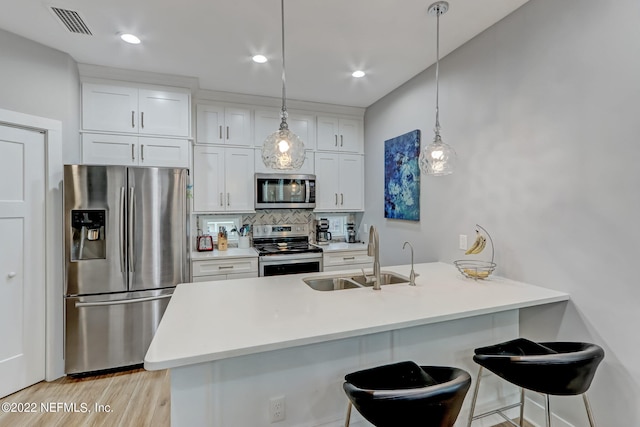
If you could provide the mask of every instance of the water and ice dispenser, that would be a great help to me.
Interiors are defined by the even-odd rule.
[[[106,255],[105,223],[106,217],[106,210],[71,210],[71,217],[72,238],[71,253],[71,260],[74,261],[96,259],[105,259]]]

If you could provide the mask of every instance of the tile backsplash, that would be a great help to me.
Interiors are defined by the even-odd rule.
[[[315,213],[311,210],[285,209],[275,209],[273,210],[261,210],[255,214],[243,215],[242,220],[244,224],[256,225],[273,224],[277,225],[284,224],[300,224],[305,223],[311,226],[315,218]]]
[[[309,228],[309,239],[315,243],[315,229],[314,225],[315,215],[312,210],[290,209],[275,209],[271,210],[260,210],[254,214],[244,215],[242,217],[242,223],[252,225],[250,226],[271,224],[275,225],[288,224],[308,224]]]

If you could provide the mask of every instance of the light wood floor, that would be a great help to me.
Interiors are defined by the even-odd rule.
[[[169,371],[147,371],[141,369],[77,379],[67,377],[51,382],[41,382],[1,399],[0,404],[16,404],[15,410],[25,406],[33,412],[25,413],[8,412],[0,409],[0,426],[25,427],[84,427],[88,426],[121,427],[170,427],[170,388]],[[505,422],[493,427],[513,427]],[[96,411],[96,405],[103,405],[103,412]],[[525,427],[534,427],[526,422]],[[67,405],[66,409],[58,404]]]
[[[4,409],[0,409],[0,426],[25,427],[76,427],[94,426],[117,427],[170,427],[170,392],[169,371],[146,371],[140,369],[136,370],[77,379],[67,377],[51,382],[41,382],[1,399],[0,405],[6,403],[19,405],[32,404],[26,408],[36,411],[32,413],[7,413]],[[108,412],[96,412],[96,405],[103,405],[101,409]],[[64,407],[57,404],[67,404],[66,412]]]

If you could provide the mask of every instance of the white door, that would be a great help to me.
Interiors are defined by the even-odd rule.
[[[45,139],[42,133],[9,127],[0,126],[0,237],[0,318],[0,398],[44,379],[45,375],[45,256],[44,252],[45,220]]]
[[[82,96],[83,108],[82,125],[84,130],[123,132],[137,133],[139,125],[138,108],[138,89],[130,87],[123,87],[108,85],[88,83],[84,83],[82,87]]]
[[[225,110],[225,127],[224,132],[225,140],[225,144],[247,146],[252,146],[251,131],[251,113],[249,109],[241,108],[233,108],[227,107]]]
[[[189,168],[189,141],[185,139],[141,137],[138,138],[139,148],[139,163],[141,166],[158,167],[180,167]]]
[[[218,144],[223,144],[224,142],[223,134],[224,116],[224,108],[220,106],[210,105],[197,105],[197,114],[196,133],[197,143]]]
[[[317,121],[317,150],[339,150],[338,131],[339,133],[339,119],[335,117],[318,116]]]
[[[226,148],[225,155],[225,174],[226,196],[226,211],[233,212],[254,212],[254,149],[250,148]]]
[[[193,194],[194,192],[193,207],[194,211],[199,212],[216,212],[225,211],[225,193],[224,182],[225,176],[224,147],[196,145],[193,150]]]
[[[363,125],[359,121],[351,119],[345,119],[341,118],[339,121],[339,131],[340,135],[339,142],[340,151],[345,152],[353,152],[358,153],[362,152],[362,147],[360,141],[359,129]]]
[[[339,163],[339,155],[335,153],[325,153],[317,152],[315,155],[316,194],[316,211],[325,210],[334,211],[338,208],[339,200],[340,174]]]
[[[339,208],[342,210],[355,211],[364,209],[364,159],[362,155],[354,155],[344,154],[340,156],[339,172],[340,178],[340,193]]]
[[[82,136],[82,158],[83,164],[106,165],[113,165],[134,166],[138,165],[140,156],[137,136],[124,135],[84,133]]]
[[[190,97],[188,93],[157,90],[139,89],[139,104],[140,118],[139,133],[146,134],[174,136],[180,136],[185,137],[189,136],[190,120]]]

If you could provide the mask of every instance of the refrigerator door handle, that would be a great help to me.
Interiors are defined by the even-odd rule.
[[[126,204],[126,196],[125,187],[121,187],[120,196],[120,207],[119,228],[120,256],[120,260],[121,272],[125,273],[126,253],[125,226]]]
[[[129,266],[129,272],[135,272],[135,263],[134,265],[135,257],[134,255],[135,251],[135,198],[134,187],[130,187],[129,202],[128,234],[128,240],[129,250],[128,254]]]
[[[118,305],[125,304],[129,304],[170,298],[173,294],[165,294],[165,295],[146,297],[133,299],[129,299],[110,301],[83,302],[75,302],[75,308],[80,308],[106,306]]]

